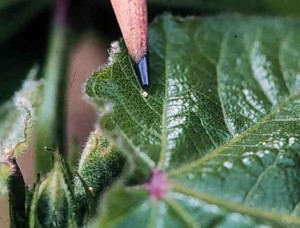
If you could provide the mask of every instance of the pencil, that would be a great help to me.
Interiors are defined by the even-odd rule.
[[[147,54],[147,38],[148,34],[147,11],[147,5],[146,0],[111,0],[111,3],[121,30],[122,34],[124,40],[129,53],[131,57],[135,63],[139,72],[140,81],[143,88],[149,85]]]

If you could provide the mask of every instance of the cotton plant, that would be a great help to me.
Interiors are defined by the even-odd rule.
[[[141,88],[138,72],[122,38],[111,42],[107,63],[89,75],[83,86],[83,98],[98,111],[98,118],[74,166],[66,156],[72,150],[65,150],[61,129],[66,85],[67,60],[71,49],[72,24],[68,19],[73,2],[57,1],[45,65],[32,67],[20,89],[0,107],[0,195],[8,195],[11,227],[225,227],[300,227],[300,66],[300,31],[299,22],[300,8],[296,1],[259,1],[247,2],[210,0],[201,2],[194,0],[148,1],[149,13],[170,9],[177,14],[163,13],[150,20],[148,33],[149,87]],[[22,153],[25,157],[28,145],[34,145],[36,181],[30,185],[24,182],[23,175],[16,160]],[[50,6],[49,2],[33,0],[26,4],[11,0],[0,3],[0,10],[8,10],[21,4],[25,12],[37,12]]]

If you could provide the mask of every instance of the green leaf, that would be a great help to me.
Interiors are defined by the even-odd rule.
[[[154,6],[170,8],[181,10],[189,10],[195,12],[211,11],[224,12],[236,12],[252,14],[255,13],[274,15],[293,16],[300,16],[300,6],[298,0],[289,0],[288,2],[280,0],[255,0],[249,1],[229,0],[223,1],[225,0],[184,0],[186,1],[178,0],[149,0],[148,3],[150,6]]]
[[[38,70],[35,66],[30,72],[28,76],[28,79],[24,81],[23,85],[20,91],[15,94],[12,100],[4,104],[0,108],[0,170],[1,168],[0,177],[0,189],[3,194],[6,190],[6,179],[10,173],[6,164],[10,159],[18,157],[21,154],[26,150],[32,135],[33,131],[33,127],[36,121],[36,112],[41,100],[40,101],[40,96],[43,84],[42,80],[38,81],[35,81],[34,78],[36,75]]]
[[[93,75],[86,84],[86,92],[103,113],[101,124],[111,142],[118,146],[135,160],[135,165],[145,171],[143,176],[139,176],[139,183],[131,186],[118,185],[112,190],[108,192],[101,208],[99,217],[94,224],[95,227],[153,227],[233,227],[252,227],[260,225],[268,225],[276,227],[300,227],[300,117],[300,67],[299,63],[300,51],[300,24],[291,20],[234,16],[175,18],[167,14],[155,21],[150,28],[149,41],[151,85],[147,90],[148,96],[141,91],[131,60],[124,48],[114,44],[110,64],[100,72]],[[105,113],[105,108],[113,105],[113,111]],[[131,173],[132,178],[136,178],[135,173]],[[152,177],[147,176],[152,171]]]

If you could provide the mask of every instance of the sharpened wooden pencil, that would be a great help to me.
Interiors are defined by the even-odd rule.
[[[147,39],[148,33],[147,10],[147,5],[146,0],[111,0],[112,5],[117,19],[126,45],[129,53],[131,57],[137,65],[139,72],[140,80],[143,87],[147,87],[149,84],[148,70],[147,57]]]

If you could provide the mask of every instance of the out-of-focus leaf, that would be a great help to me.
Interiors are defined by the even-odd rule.
[[[184,0],[186,1],[178,0],[148,0],[150,7],[152,6],[165,7],[171,9],[181,9],[190,10],[194,12],[198,11],[202,12],[206,10],[220,12],[237,12],[251,14],[255,13],[264,14],[290,16],[300,16],[300,5],[298,0],[290,0],[286,1],[278,0],[253,0],[249,1],[231,0]]]
[[[5,3],[0,3],[0,44],[12,36],[32,19],[48,5],[48,1],[46,0],[32,0],[28,1],[20,1],[20,3],[16,4],[10,3],[13,5],[5,8],[3,8],[9,4],[8,0],[6,5],[4,5]]]
[[[27,72],[31,69],[32,65],[36,64],[40,65],[43,64],[46,45],[48,36],[49,12],[47,11],[42,12],[45,7],[43,7],[37,12],[30,14],[31,19],[23,21],[21,18],[22,25],[14,30],[14,21],[18,14],[18,10],[22,11],[28,8],[32,1],[22,0],[21,2],[7,9],[0,10],[0,72],[1,78],[0,103],[4,102],[11,98],[15,92],[22,86],[22,82],[26,79]],[[12,33],[8,32],[11,29],[15,31]],[[43,4],[39,2],[38,5]]]
[[[38,81],[33,80],[37,73],[37,68],[33,68],[29,74],[28,79],[24,81],[23,85],[20,91],[15,94],[12,100],[6,103],[0,107],[0,164],[1,170],[0,175],[0,179],[4,181],[4,182],[1,182],[2,187],[0,189],[6,189],[5,186],[5,181],[7,177],[8,172],[6,162],[10,159],[18,157],[27,147],[32,133],[32,129],[36,120],[36,112],[39,105],[40,105],[41,99],[40,100],[43,85],[42,80]],[[1,191],[5,193],[5,190]]]
[[[2,10],[6,8],[19,3],[23,1],[21,0],[2,0],[0,3],[0,10]]]
[[[145,176],[139,177],[140,184],[129,186],[119,185],[107,193],[107,197],[101,203],[100,217],[96,221],[94,227],[256,227],[260,225],[276,227],[300,227],[300,67],[299,63],[300,51],[300,24],[291,20],[234,16],[224,16],[201,18],[177,18],[167,15],[160,18],[150,27],[149,42],[151,84],[146,93],[141,91],[131,60],[124,48],[114,44],[111,63],[100,72],[93,75],[86,84],[87,93],[103,113],[110,102],[114,110],[103,115],[101,122],[102,127],[111,141],[135,160],[135,165],[141,169],[153,173],[150,179],[145,171]]]
[[[2,195],[6,193],[7,193],[7,178],[10,174],[10,167],[6,164],[1,164],[0,167],[0,195]]]

